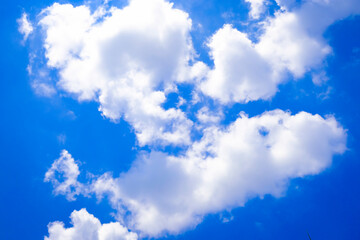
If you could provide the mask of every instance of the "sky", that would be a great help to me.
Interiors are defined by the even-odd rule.
[[[0,119],[0,214],[0,239],[91,240],[180,239],[310,239],[360,239],[359,143],[360,133],[359,95],[360,57],[360,2],[356,0],[197,0],[118,0],[30,1],[17,0],[4,2],[0,10],[1,22],[0,44],[2,55],[0,67],[2,115]]]

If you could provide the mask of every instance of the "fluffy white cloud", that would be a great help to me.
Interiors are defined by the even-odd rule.
[[[86,209],[82,209],[78,211],[73,211],[70,217],[73,227],[65,228],[63,222],[54,222],[49,224],[48,227],[49,236],[44,238],[46,240],[137,240],[138,238],[136,233],[129,232],[128,229],[116,222],[105,224],[101,224],[99,220],[92,215],[87,212]]]
[[[324,32],[329,26],[335,22],[351,15],[360,13],[360,5],[359,1],[349,0],[342,1],[338,0],[314,0],[305,2],[299,9],[296,9],[292,12],[287,12],[279,13],[272,19],[268,23],[265,29],[265,33],[260,39],[259,43],[256,47],[257,51],[267,59],[277,71],[284,69],[288,70],[297,78],[302,76],[312,68],[320,65],[325,57],[331,52],[331,48],[327,44],[322,36]]]
[[[266,8],[265,6],[266,0],[244,0],[249,3],[250,3],[250,9],[251,9],[249,13],[250,17],[255,18],[253,19],[258,19],[263,12],[264,12]]]
[[[173,8],[171,4],[162,0],[131,0],[129,5],[121,9],[116,8],[106,9],[101,7],[92,14],[87,6],[74,7],[68,4],[55,4],[43,11],[40,24],[45,31],[45,47],[48,66],[59,70],[60,79],[57,85],[62,89],[74,95],[80,100],[97,100],[100,104],[100,110],[103,115],[115,121],[123,118],[133,126],[140,145],[151,143],[178,144],[186,144],[190,143],[189,134],[192,123],[181,110],[173,108],[165,110],[161,106],[166,100],[166,92],[171,91],[176,91],[176,83],[186,81],[201,73],[202,64],[195,64],[194,68],[189,65],[193,58],[194,52],[189,33],[192,25],[187,13]]]
[[[178,106],[167,109],[163,108],[168,93],[175,90],[180,82],[189,81],[194,84],[196,89],[224,104],[235,102],[245,102],[271,98],[277,91],[278,85],[288,80],[288,72],[298,79],[311,69],[319,67],[331,50],[322,36],[325,29],[335,21],[360,11],[359,3],[353,0],[308,1],[296,8],[290,8],[295,2],[290,0],[276,1],[283,9],[265,20],[262,34],[256,43],[252,42],[247,35],[228,25],[218,30],[208,41],[211,56],[214,62],[214,68],[210,70],[204,63],[194,61],[195,52],[190,38],[191,20],[185,11],[174,8],[172,4],[162,0],[131,0],[127,6],[121,9],[114,7],[101,6],[93,13],[85,4],[75,7],[69,4],[55,4],[43,11],[39,23],[43,28],[45,39],[44,44],[48,67],[57,69],[59,73],[57,87],[74,96],[80,101],[91,100],[99,102],[99,109],[106,118],[116,121],[122,118],[131,124],[137,137],[139,145],[166,145],[170,144],[191,145],[191,134],[194,124]],[[56,91],[51,84],[36,80],[33,85],[35,90],[45,96],[52,96]],[[265,1],[248,0],[253,6],[263,6]]]
[[[353,0],[341,0],[317,1],[307,1],[299,7],[292,10],[286,10],[292,5],[292,1],[279,1],[278,4],[284,8],[277,12],[274,17],[268,17],[264,23],[263,33],[256,43],[251,42],[247,36],[227,24],[212,36],[209,42],[210,52],[214,62],[214,69],[209,72],[208,77],[203,83],[201,88],[204,93],[223,102],[246,102],[251,100],[268,99],[276,93],[278,85],[286,81],[286,73],[291,73],[295,78],[299,78],[312,69],[320,67],[327,55],[331,53],[331,49],[322,36],[325,30],[336,21],[351,15],[360,13],[360,2]],[[250,1],[254,4],[260,4],[260,1]]]
[[[247,102],[252,100],[256,100],[260,98],[266,99],[274,95],[277,90],[276,76],[273,76],[273,71],[270,64],[255,50],[254,45],[248,38],[247,35],[235,29],[230,25],[225,25],[222,29],[218,30],[211,38],[208,44],[211,52],[211,56],[214,61],[214,69],[210,71],[206,80],[202,82],[201,89],[207,94],[220,100],[225,103],[234,101],[237,102]]]
[[[78,177],[80,173],[79,168],[75,161],[69,153],[65,150],[63,150],[59,159],[55,160],[50,169],[46,172],[45,177],[45,182],[51,182],[54,188],[54,192],[56,195],[61,194],[66,196],[68,200],[74,200],[76,195],[79,195],[80,193],[84,194],[84,189],[82,184],[78,182]]]
[[[249,199],[270,194],[277,197],[282,196],[290,179],[304,176],[317,174],[331,165],[333,154],[342,154],[346,149],[346,132],[331,115],[326,118],[303,112],[293,115],[287,112],[277,110],[250,118],[243,114],[227,128],[209,127],[201,141],[195,142],[185,154],[178,156],[172,156],[168,154],[154,151],[148,154],[141,155],[129,171],[114,179],[109,172],[94,180],[86,187],[100,198],[107,195],[113,207],[118,210],[118,218],[125,221],[130,229],[137,230],[146,235],[157,236],[166,232],[177,233],[185,229],[193,227],[200,223],[204,215],[243,206]],[[128,211],[132,214],[124,216],[123,213]]]
[[[31,23],[30,21],[29,23],[28,17],[26,13],[23,13],[21,18],[17,20],[19,26],[18,30],[23,36],[24,41],[26,41],[28,37],[33,31],[34,29]]]
[[[272,66],[275,71],[280,72],[286,70],[290,71],[297,78],[301,77],[309,70],[313,67],[319,66],[322,62],[325,56],[331,52],[331,49],[319,35],[310,34],[305,27],[298,14],[296,13],[287,12],[279,14],[275,18],[268,22],[265,34],[260,38],[260,42],[257,44],[256,49]]]
[[[202,62],[193,61],[195,53],[190,37],[191,21],[187,13],[174,8],[172,4],[162,0],[130,0],[128,6],[121,8],[102,6],[93,12],[85,5],[75,7],[69,4],[55,4],[41,12],[39,24],[44,31],[44,43],[47,66],[58,70],[57,88],[75,97],[80,101],[97,101],[102,114],[115,122],[122,118],[131,124],[136,134],[139,146],[150,145],[150,152],[141,154],[129,171],[114,177],[109,173],[93,178],[89,184],[78,182],[79,168],[69,153],[65,149],[46,174],[45,181],[53,182],[55,194],[64,194],[70,201],[80,194],[95,194],[99,199],[107,195],[113,208],[118,210],[118,220],[129,228],[140,232],[145,236],[157,236],[167,233],[177,233],[200,224],[204,215],[243,206],[248,199],[265,195],[282,196],[290,179],[319,173],[330,166],[334,154],[342,154],[346,149],[346,132],[332,116],[324,117],[303,112],[294,115],[280,110],[269,112],[250,118],[243,114],[233,123],[228,126],[219,125],[222,116],[216,116],[202,98],[200,91],[224,104],[235,102],[244,102],[271,98],[277,91],[277,86],[287,80],[285,76],[290,73],[296,78],[300,78],[309,70],[320,66],[331,50],[322,36],[327,27],[337,20],[360,11],[360,4],[351,0],[307,1],[297,8],[292,8],[293,1],[277,1],[282,10],[265,20],[263,33],[255,44],[246,34],[239,31],[230,25],[225,25],[211,36],[207,44],[214,63],[212,70]],[[67,229],[59,222],[49,226],[50,239],[87,239],[100,239],[102,232],[125,235],[129,232],[118,223],[103,225],[94,217],[84,210],[72,214],[73,227]],[[163,108],[168,93],[177,89],[178,84],[184,82],[194,83],[193,102],[181,97],[177,107]],[[167,144],[186,145],[178,156],[153,150]],[[191,104],[200,104],[193,123],[179,107],[192,109]],[[253,6],[253,18],[260,17],[264,1],[249,1]],[[203,135],[199,141],[193,142],[190,133],[196,127]],[[326,78],[326,74],[314,76],[314,83]]]

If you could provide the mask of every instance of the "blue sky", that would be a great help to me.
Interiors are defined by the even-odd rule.
[[[107,3],[99,1],[63,1],[56,2],[33,1],[16,1],[4,3],[1,9],[1,88],[2,116],[0,120],[0,143],[2,156],[0,161],[1,207],[0,239],[200,239],[308,239],[307,232],[315,239],[360,239],[359,226],[359,143],[358,82],[360,71],[360,5],[356,0],[260,1],[174,1],[173,6],[162,0],[134,0],[129,2],[112,0]]]

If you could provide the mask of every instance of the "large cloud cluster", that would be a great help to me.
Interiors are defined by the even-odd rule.
[[[129,5],[121,9],[113,7],[101,6],[93,12],[86,6],[82,5],[75,7],[69,4],[54,4],[43,11],[39,23],[44,31],[44,45],[48,67],[57,69],[59,73],[58,87],[76,97],[79,101],[92,100],[99,102],[99,109],[103,115],[116,122],[120,117],[130,123],[136,133],[139,145],[191,145],[191,132],[194,124],[183,111],[175,107],[163,109],[167,94],[176,91],[179,83],[186,82],[193,85],[198,94],[204,94],[219,101],[224,104],[236,102],[244,103],[273,97],[278,90],[278,85],[288,80],[289,74],[298,79],[311,69],[319,69],[324,59],[332,51],[322,36],[326,28],[334,22],[347,16],[360,12],[360,4],[350,0],[343,2],[336,1],[309,1],[291,11],[287,10],[292,3],[285,1],[277,1],[282,10],[264,20],[263,34],[259,38],[257,43],[252,42],[246,34],[227,24],[211,36],[207,42],[214,65],[213,69],[193,59],[196,55],[190,36],[191,20],[186,12],[174,8],[173,5],[163,0],[131,0]],[[45,84],[37,82],[33,86],[39,91],[44,88]],[[257,6],[264,5],[265,1],[249,1]],[[327,77],[320,71],[321,79],[316,79],[317,84]]]
[[[206,42],[213,64],[213,68],[197,60],[191,37],[192,23],[188,14],[164,0],[130,0],[128,5],[122,8],[110,7],[105,3],[92,12],[87,5],[54,4],[41,12],[37,26],[41,27],[47,68],[57,70],[56,89],[74,97],[80,101],[98,101],[101,114],[115,122],[122,118],[132,126],[140,146],[148,145],[148,152],[140,154],[129,171],[114,177],[109,173],[82,183],[77,180],[80,173],[78,166],[70,154],[64,150],[46,174],[45,180],[54,184],[54,194],[62,194],[72,201],[79,194],[89,195],[93,194],[100,198],[107,196],[112,206],[118,210],[118,220],[132,230],[138,231],[143,236],[158,236],[164,233],[177,233],[197,225],[205,215],[244,205],[248,199],[265,195],[282,196],[290,179],[316,174],[330,166],[334,155],[343,153],[346,149],[346,132],[333,116],[322,117],[304,112],[294,114],[280,110],[270,111],[254,117],[248,117],[244,112],[232,123],[226,126],[220,124],[222,114],[216,115],[206,99],[211,99],[218,109],[236,102],[244,103],[273,97],[278,90],[278,86],[292,78],[296,79],[311,71],[326,80],[321,67],[326,56],[331,53],[331,48],[322,36],[327,27],[335,22],[360,11],[360,2],[355,0],[311,0],[300,4],[290,0],[276,0],[279,9],[272,17],[265,14],[267,0],[246,0],[251,6],[250,17],[254,20],[261,19],[261,34],[255,42],[245,33],[228,24],[217,30]],[[73,227],[67,229],[57,222],[49,225],[49,239],[134,239],[138,237],[117,223],[101,224],[95,217],[82,210],[72,214]],[[179,84],[188,84],[197,99],[186,99],[179,96],[179,102],[168,108],[164,107],[169,93],[178,91]],[[159,151],[165,145],[181,146],[180,154]],[[38,93],[44,89],[54,89],[39,80],[33,86]],[[27,37],[30,31],[24,14],[20,30]],[[200,107],[194,118],[190,118],[194,104]],[[87,226],[92,226],[91,238],[84,237]],[[192,132],[199,130],[202,137],[194,140]],[[322,83],[318,76],[316,84]]]
[[[318,115],[313,115],[303,112],[294,115],[279,110],[265,113],[259,116],[250,118],[243,114],[233,123],[225,129],[214,127],[208,128],[202,139],[196,142],[182,156],[174,156],[164,153],[154,151],[148,154],[141,155],[130,170],[114,178],[108,172],[86,184],[79,183],[75,185],[83,186],[81,190],[84,194],[95,193],[99,199],[107,195],[113,207],[119,211],[118,219],[124,219],[129,227],[146,235],[157,236],[166,232],[175,233],[194,226],[199,223],[204,215],[243,205],[249,198],[262,197],[268,193],[278,197],[283,194],[289,179],[317,174],[332,164],[332,155],[343,153],[346,149],[346,133],[333,117],[323,118]],[[77,188],[72,192],[62,192],[70,197],[79,193]],[[64,167],[58,172],[62,174],[68,170]],[[131,216],[120,215],[129,211]]]
[[[189,80],[193,68],[189,65],[193,58],[194,53],[189,33],[191,26],[191,21],[186,13],[173,8],[171,4],[161,0],[132,0],[128,6],[122,9],[112,8],[107,10],[100,8],[92,14],[87,6],[74,7],[69,4],[62,5],[56,3],[43,11],[43,17],[39,22],[45,31],[45,47],[48,66],[59,70],[59,80],[57,84],[60,88],[71,94],[75,95],[80,101],[93,100],[100,102],[100,110],[103,115],[115,121],[122,117],[132,125],[137,135],[140,146],[152,142],[168,144],[186,144],[190,143],[189,134],[192,122],[186,118],[185,114],[178,109],[173,108],[165,110],[161,106],[166,100],[165,93],[176,87],[175,83]]]

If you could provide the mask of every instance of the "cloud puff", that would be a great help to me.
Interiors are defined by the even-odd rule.
[[[207,80],[202,83],[201,88],[203,92],[212,97],[220,100],[224,103],[233,102],[246,102],[262,98],[266,99],[274,95],[277,90],[277,80],[273,74],[273,70],[268,62],[255,50],[254,45],[248,38],[247,35],[235,29],[230,25],[225,25],[212,36],[208,44],[211,55],[214,61],[214,69],[209,72]]]
[[[31,85],[34,90],[34,91],[38,96],[49,97],[53,96],[57,93],[55,88],[52,86],[42,81],[33,81]]]
[[[101,224],[99,220],[92,215],[87,212],[86,209],[82,209],[78,211],[73,211],[70,217],[73,227],[65,228],[63,222],[54,222],[49,224],[48,227],[49,236],[44,238],[46,240],[137,240],[138,238],[136,233],[129,232],[128,229],[116,222],[105,224]]]
[[[247,102],[253,100],[268,99],[276,94],[278,84],[287,81],[287,73],[291,73],[296,78],[301,78],[306,72],[320,67],[327,55],[331,54],[331,49],[322,36],[325,30],[336,21],[351,15],[360,13],[360,2],[353,0],[333,1],[307,1],[299,7],[292,10],[286,10],[292,3],[288,1],[279,1],[278,4],[285,4],[282,10],[276,12],[274,17],[268,17],[264,22],[263,33],[259,38],[257,43],[252,42],[245,34],[228,25],[217,31],[210,39],[208,44],[215,67],[209,72],[208,77],[202,84],[201,88],[204,93],[225,103],[232,102]],[[253,7],[263,1],[251,1]]]
[[[259,19],[261,16],[267,9],[266,5],[270,3],[270,1],[268,0],[245,0],[246,3],[247,1],[250,5],[250,9],[249,16],[253,19]],[[282,9],[280,10],[288,10],[294,7],[296,0],[275,0],[276,4]]]
[[[267,0],[246,0],[244,1],[250,3],[250,9],[249,16],[254,19],[258,19],[263,12],[265,11],[266,7],[265,5],[266,1]]]
[[[140,155],[129,171],[114,179],[109,172],[95,179],[85,187],[96,194],[99,199],[107,195],[113,207],[118,210],[118,218],[125,221],[130,229],[140,231],[143,235],[156,236],[169,232],[176,233],[195,226],[201,222],[203,216],[210,213],[216,213],[244,205],[250,198],[261,197],[268,194],[278,197],[284,195],[289,179],[317,174],[331,165],[333,154],[342,154],[346,149],[346,133],[333,117],[322,118],[318,115],[313,115],[303,112],[294,115],[280,110],[276,110],[254,117],[250,118],[243,114],[227,128],[209,127],[200,141],[193,143],[192,147],[180,156],[173,156],[166,153],[154,151],[148,154]],[[124,212],[130,213],[125,216]]]
[[[39,23],[45,31],[45,45],[47,62],[48,66],[59,70],[60,79],[57,84],[60,88],[77,97],[80,101],[87,100],[94,100],[100,103],[100,110],[103,115],[115,121],[123,118],[133,126],[140,145],[149,144],[155,142],[159,144],[186,144],[190,143],[189,134],[192,123],[181,110],[173,108],[165,110],[162,106],[166,99],[166,92],[176,90],[176,83],[187,81],[194,76],[199,65],[194,69],[189,65],[193,59],[194,53],[189,32],[191,28],[191,21],[186,13],[178,9],[174,9],[170,3],[160,0],[132,0],[127,7],[120,9],[114,7],[109,9],[101,7],[92,14],[87,6],[74,7],[69,4],[55,4],[43,11],[42,18]]]
[[[80,193],[84,194],[84,189],[82,184],[78,182],[78,177],[80,174],[79,168],[75,161],[67,150],[63,150],[59,159],[55,160],[50,169],[46,172],[44,182],[51,182],[54,188],[54,192],[56,195],[61,194],[66,196],[68,200],[74,200],[76,195],[79,195]]]
[[[30,21],[29,23],[28,17],[26,13],[23,13],[21,19],[20,17],[17,21],[19,26],[18,30],[23,36],[24,41],[26,41],[28,37],[33,31],[34,29],[31,23]]]

